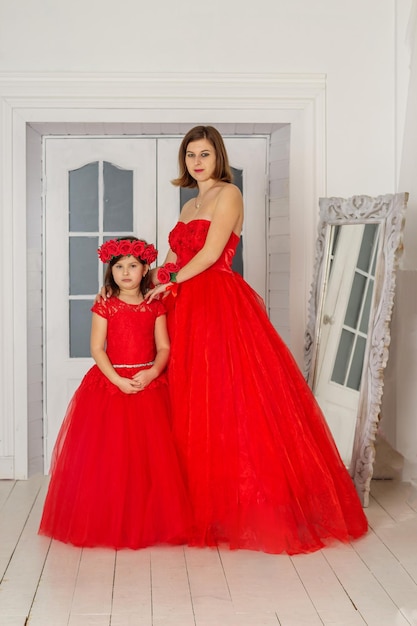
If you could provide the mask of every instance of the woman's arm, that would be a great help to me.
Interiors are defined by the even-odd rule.
[[[240,191],[235,185],[225,185],[219,193],[216,199],[216,203],[204,246],[186,265],[177,272],[176,277],[176,282],[181,283],[203,272],[215,263],[221,255],[230,237],[236,226],[243,217],[243,199]],[[158,285],[144,297],[150,301],[156,297],[164,293],[172,283]]]
[[[113,367],[109,359],[105,350],[107,331],[107,320],[94,312],[92,318],[90,341],[90,352],[98,367],[105,376],[124,393],[130,394],[137,393],[139,390],[136,381],[121,377]]]
[[[162,265],[164,265],[167,263],[175,263],[177,258],[177,256],[170,248]],[[158,269],[161,265],[158,265],[158,266],[150,270],[150,278],[153,285],[158,285],[157,274]]]
[[[160,315],[155,322],[155,331],[154,333],[156,349],[156,354],[153,366],[151,368],[138,372],[133,378],[140,386],[142,390],[151,382],[161,374],[166,367],[168,361],[170,349],[170,343],[167,328],[166,315]]]

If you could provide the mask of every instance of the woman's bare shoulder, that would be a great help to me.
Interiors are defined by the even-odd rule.
[[[242,194],[240,190],[237,186],[232,183],[225,183],[220,189],[217,197],[219,201],[225,201],[229,202],[232,201],[237,202],[235,201],[242,202]]]
[[[219,192],[223,194],[232,195],[241,195],[241,191],[240,190],[235,184],[231,183],[223,183],[220,188]]]

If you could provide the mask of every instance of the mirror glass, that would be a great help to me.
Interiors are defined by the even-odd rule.
[[[333,198],[320,198],[320,216],[313,283],[305,348],[306,377],[323,412],[344,463],[351,473],[364,507],[368,504],[370,483],[375,452],[374,443],[382,395],[383,371],[388,358],[389,328],[394,293],[396,264],[400,253],[407,193],[376,197],[358,196],[349,199]]]
[[[372,224],[361,224],[329,225],[328,263],[326,268],[324,297],[320,320],[317,350],[317,362],[312,383],[314,393],[325,415],[345,465],[350,466],[359,400],[360,390],[371,309],[373,298],[378,243],[379,224]]]

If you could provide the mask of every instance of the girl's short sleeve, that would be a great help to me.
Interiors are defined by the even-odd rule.
[[[92,308],[91,307],[91,311],[106,319],[108,319],[109,315],[109,311],[106,300],[101,299],[99,302],[95,302]]]
[[[155,317],[158,317],[162,315],[165,315],[167,312],[165,305],[160,301],[158,300],[154,300],[155,308]]]

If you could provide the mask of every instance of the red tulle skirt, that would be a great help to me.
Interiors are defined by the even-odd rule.
[[[187,499],[170,428],[168,391],[164,374],[153,382],[147,389],[134,395],[123,394],[105,378],[95,365],[87,374],[72,399],[56,443],[52,462],[50,482],[40,526],[39,533],[79,546],[101,546],[136,549],[159,543],[178,544],[186,542],[188,537],[189,512]],[[127,369],[118,371],[122,375],[132,376],[136,371]]]
[[[195,546],[227,544],[232,548],[242,548],[289,554],[318,550],[333,539],[347,541],[366,533],[367,521],[352,481],[340,457],[323,415],[292,356],[272,326],[260,298],[238,274],[212,269],[178,286],[178,296],[172,299],[168,318],[172,342],[169,378],[173,415],[173,433],[185,476],[194,518],[188,543]]]

